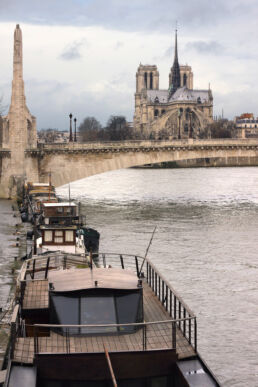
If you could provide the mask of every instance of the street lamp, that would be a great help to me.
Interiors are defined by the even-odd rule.
[[[72,142],[73,141],[72,128],[72,113],[69,114],[70,122],[70,134],[69,141]]]
[[[74,120],[74,142],[77,142],[76,129],[76,123],[77,119],[75,117]]]

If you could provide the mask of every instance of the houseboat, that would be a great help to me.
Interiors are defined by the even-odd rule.
[[[4,387],[72,387],[95,386],[144,387],[219,386],[218,382],[199,354],[197,348],[197,326],[196,317],[181,298],[164,278],[149,259],[130,255],[101,254],[98,268],[86,257],[79,257],[58,252],[40,257],[36,256],[24,263],[17,282],[17,303],[14,308],[11,323],[11,338],[7,360]]]
[[[61,202],[57,203],[42,203],[42,211],[39,220],[39,229],[42,235],[42,241],[40,242],[45,249],[56,247],[56,249],[60,249],[62,244],[62,251],[66,251],[71,252],[72,244],[74,241],[73,249],[73,253],[79,253],[82,247],[89,253],[90,251],[93,255],[93,257],[97,257],[99,249],[99,244],[100,234],[95,230],[86,226],[86,217],[80,214],[79,205],[73,202]],[[71,231],[72,230],[76,230],[74,240],[71,239]],[[69,232],[69,227],[72,228]],[[50,240],[50,235],[53,238]]]

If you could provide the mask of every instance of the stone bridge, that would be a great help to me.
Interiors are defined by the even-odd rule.
[[[219,140],[195,140],[191,139],[170,141],[143,141],[92,143],[84,144],[78,143],[41,145],[37,144],[36,118],[30,113],[26,103],[23,76],[23,62],[22,33],[19,25],[17,25],[14,32],[13,69],[12,96],[8,114],[0,119],[0,197],[15,197],[19,194],[19,190],[23,185],[24,181],[47,182],[49,173],[51,171],[52,181],[55,187],[93,175],[117,169],[163,162],[207,158],[215,158],[236,159],[236,166],[240,160],[245,160],[242,164],[251,164],[251,160],[258,161],[258,140],[237,139]]]
[[[48,180],[48,175],[51,171],[52,180],[53,184],[57,187],[86,177],[113,170],[130,167],[163,162],[195,159],[218,158],[224,158],[225,161],[234,159],[236,165],[241,164],[241,160],[244,160],[244,164],[248,165],[252,164],[250,160],[254,159],[258,160],[258,139],[237,139],[199,140],[189,139],[187,140],[161,141],[135,141],[92,143],[88,143],[84,144],[80,143],[56,144],[41,145],[36,149],[29,149],[25,150],[25,159],[33,159],[38,167],[39,180],[43,182]]]

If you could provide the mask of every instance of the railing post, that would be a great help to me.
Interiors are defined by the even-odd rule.
[[[146,324],[143,324],[143,339],[142,337],[143,343],[143,351],[145,351],[147,346],[146,343],[147,339],[146,334]]]
[[[47,279],[49,266],[50,261],[50,257],[48,257],[47,262],[45,273],[45,279]]]
[[[120,255],[121,266],[123,270],[124,268],[124,262],[123,257],[124,256]]]
[[[70,341],[69,332],[69,328],[66,328],[66,353],[69,354],[70,352],[70,346],[69,339]]]
[[[32,279],[34,279],[35,271],[36,258],[35,260],[34,258],[33,262],[33,266]]]
[[[139,277],[139,270],[138,259],[136,255],[135,257],[136,270],[137,272],[137,277]]]
[[[189,318],[189,342],[191,345],[191,318]]]
[[[153,267],[152,270],[152,289],[154,292],[155,280],[154,282],[155,274]]]
[[[155,271],[155,294],[157,297],[157,274]]]
[[[164,282],[162,279],[162,305],[164,305]]]
[[[183,312],[183,316],[184,320],[183,325],[183,332],[185,338],[186,332],[186,319],[185,321],[186,317],[186,310],[184,306]]]
[[[103,265],[105,269],[106,267],[106,259],[105,254],[102,254],[103,261]]]
[[[181,319],[181,303],[179,300],[179,319]],[[179,321],[179,328],[181,331],[181,321]]]
[[[161,300],[161,292],[160,289],[161,291],[160,286],[161,280],[159,276],[159,300]]]
[[[174,319],[178,318],[177,317],[176,308],[177,304],[176,306],[177,303],[177,300],[175,294],[174,296]]]
[[[146,265],[147,273],[147,283],[149,283],[149,265],[148,261]]]
[[[170,317],[172,317],[172,292],[170,289]]]
[[[176,349],[176,323],[174,320],[172,323],[172,348],[175,349]]]
[[[197,321],[195,316],[194,323],[194,337],[195,335],[194,340],[194,347],[196,353],[197,351]]]
[[[168,311],[168,287],[166,283],[166,311]]]

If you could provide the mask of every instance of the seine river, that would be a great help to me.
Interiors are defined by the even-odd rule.
[[[82,202],[82,211],[87,217],[88,225],[97,229],[101,234],[100,252],[130,253],[144,255],[153,229],[158,226],[149,252],[149,256],[174,287],[183,297],[185,301],[196,314],[198,323],[198,348],[201,355],[224,386],[258,386],[258,313],[257,309],[258,299],[258,167],[248,168],[151,169],[133,169],[121,170],[91,177],[71,185],[71,196]],[[56,190],[63,198],[67,197],[68,191],[67,186]]]
[[[258,386],[258,314],[257,310],[258,296],[258,167],[248,168],[149,169],[133,169],[121,170],[91,177],[71,185],[71,196],[82,203],[82,211],[87,217],[88,226],[95,228],[101,233],[100,251],[137,254],[144,255],[153,229],[158,226],[149,252],[149,256],[197,316],[198,326],[198,350],[220,381],[223,386]],[[1,307],[7,297],[12,277],[10,272],[17,249],[12,247],[16,238],[13,234],[15,221],[10,208],[10,202],[1,201],[0,234],[1,245],[0,270]],[[68,198],[68,187],[62,187],[56,191],[63,198]]]

